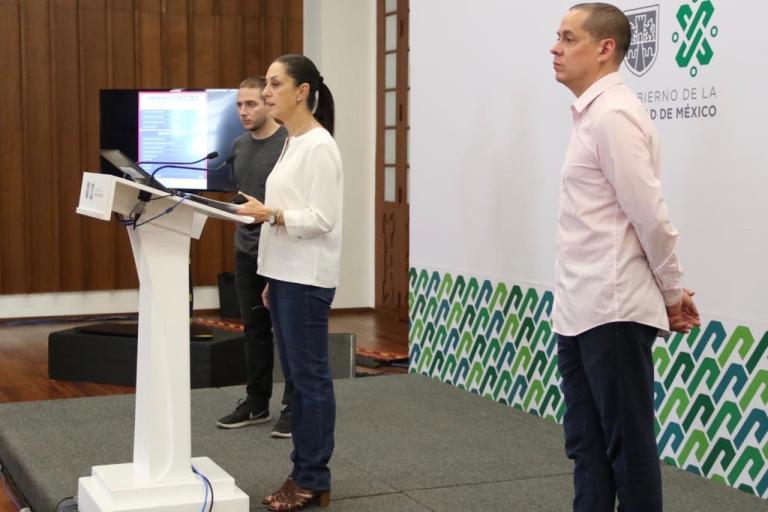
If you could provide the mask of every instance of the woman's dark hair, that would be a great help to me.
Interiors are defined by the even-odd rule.
[[[315,118],[332,136],[334,132],[334,100],[330,90],[313,62],[305,56],[297,54],[288,54],[277,58],[276,61],[284,65],[286,74],[293,78],[297,86],[305,83],[309,84],[310,90],[306,100],[310,111],[312,111]]]

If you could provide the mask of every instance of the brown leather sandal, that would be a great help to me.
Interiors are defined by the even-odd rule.
[[[285,482],[281,486],[281,487],[272,494],[267,496],[262,500],[262,504],[267,505],[275,501],[277,495],[281,493],[289,484],[289,482],[292,482],[292,478],[289,476]]]
[[[289,478],[275,494],[267,497],[265,501],[269,498],[272,498],[268,505],[268,510],[276,512],[293,512],[301,510],[316,502],[321,507],[327,507],[330,503],[330,490],[318,491],[303,488],[290,478]]]

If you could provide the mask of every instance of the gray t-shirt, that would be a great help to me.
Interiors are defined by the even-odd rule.
[[[231,155],[235,156],[234,163],[234,177],[238,190],[254,197],[263,202],[265,195],[266,180],[280,156],[287,136],[287,131],[284,126],[280,126],[276,132],[265,139],[257,140],[252,137],[250,132],[244,133],[233,142]],[[234,238],[236,250],[249,254],[254,257],[258,257],[258,246],[261,223],[253,224],[239,224],[236,229]]]

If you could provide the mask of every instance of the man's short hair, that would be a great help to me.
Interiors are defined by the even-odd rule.
[[[591,3],[582,3],[574,5],[570,10],[583,10],[588,13],[588,17],[584,22],[583,27],[592,37],[599,40],[609,38],[614,39],[616,46],[617,60],[620,64],[628,50],[631,42],[631,29],[629,21],[624,13],[618,8],[610,4],[604,3],[595,2]]]
[[[267,82],[265,76],[253,76],[245,79],[240,83],[239,88],[255,88],[263,90],[266,86]]]

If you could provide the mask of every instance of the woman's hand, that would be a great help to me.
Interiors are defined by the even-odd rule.
[[[268,309],[269,309],[269,284],[267,283],[264,288],[262,292],[262,302],[264,307]]]
[[[260,201],[254,197],[241,192],[238,192],[248,200],[244,203],[238,206],[236,213],[242,215],[251,216],[258,222],[265,222],[273,211],[274,210],[268,208]]]

